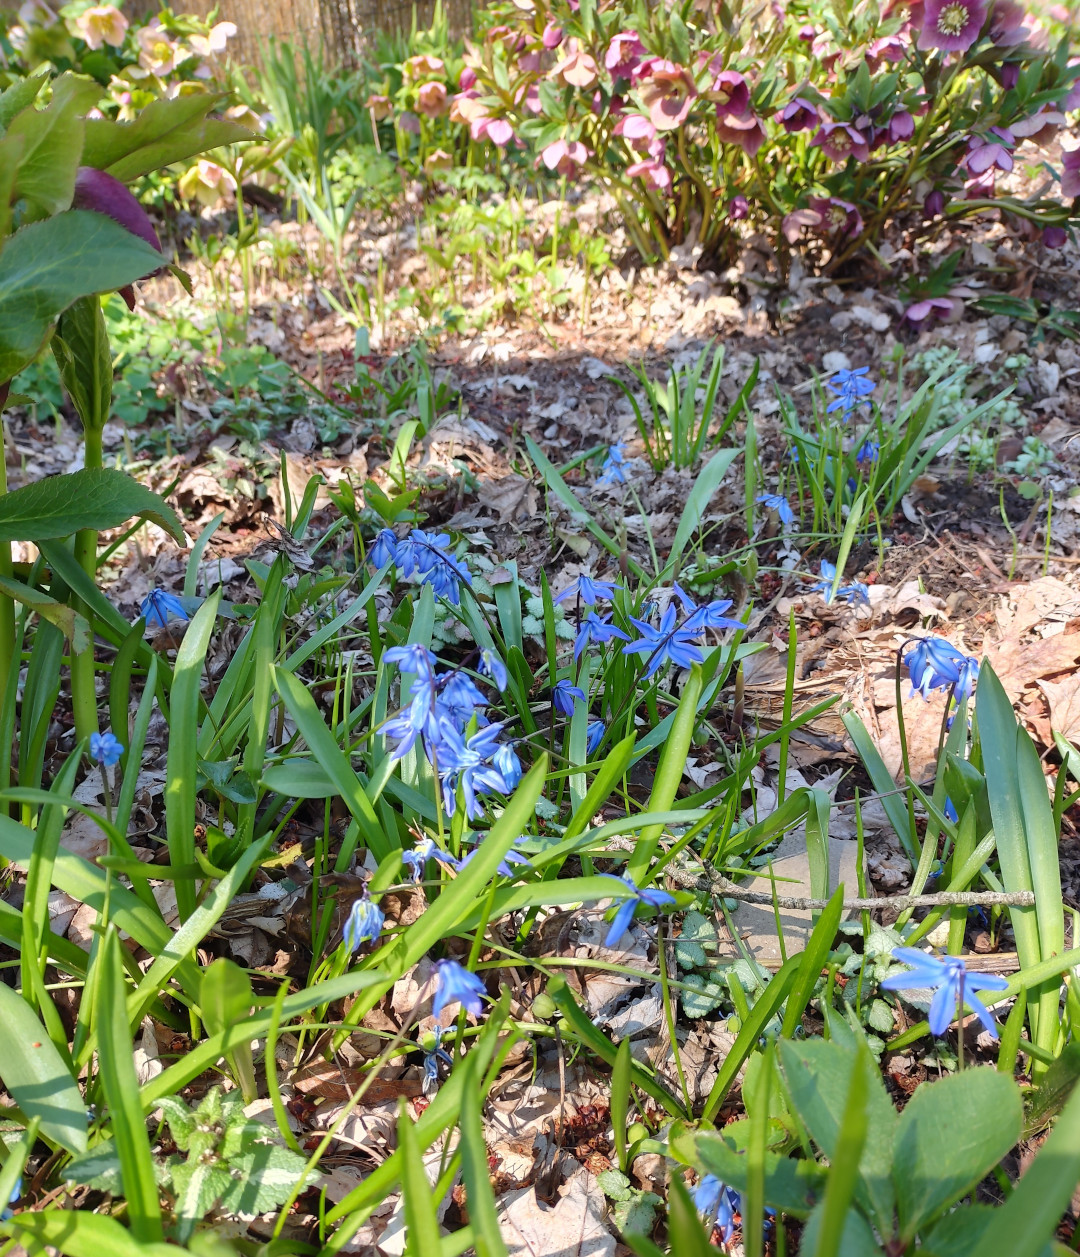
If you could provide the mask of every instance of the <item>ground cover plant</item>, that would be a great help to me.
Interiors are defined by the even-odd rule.
[[[0,1002],[8,1032],[0,1059],[0,1234],[11,1253],[426,1253],[1067,1254],[1080,1241],[1078,846],[1080,599],[1075,590],[1074,322],[1042,285],[1058,248],[1071,258],[1072,147],[1050,147],[1022,178],[1010,154],[1075,119],[1075,50],[1064,14],[970,4],[751,13],[588,3],[485,10],[467,41],[445,24],[373,41],[359,67],[279,42],[252,68],[226,62],[230,23],[162,15],[138,24],[112,6],[28,7],[4,27],[0,133],[0,743]],[[617,237],[643,262],[739,268],[755,249],[794,301],[807,277],[826,314],[802,340],[774,300],[776,338],[704,337],[652,359],[595,340],[551,397],[536,376],[564,327],[591,328],[613,293],[645,291],[613,264]],[[843,293],[885,258],[899,259],[888,298]],[[522,355],[492,331],[522,315],[544,330]],[[395,274],[374,224],[409,241]],[[1014,246],[1036,260],[1028,286],[1009,267]],[[988,290],[984,277],[1007,272],[1018,291]]]

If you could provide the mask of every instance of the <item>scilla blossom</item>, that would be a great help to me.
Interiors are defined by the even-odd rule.
[[[75,32],[93,50],[99,50],[104,43],[115,48],[123,44],[129,23],[122,13],[113,5],[102,5],[85,9],[75,20]]]

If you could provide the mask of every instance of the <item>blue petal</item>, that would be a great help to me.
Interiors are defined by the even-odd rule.
[[[604,941],[604,947],[614,947],[627,931],[639,899],[635,896],[630,896],[620,906],[614,918],[610,929]]]
[[[997,1025],[990,1011],[983,1003],[969,988],[965,983],[965,1002],[976,1015],[983,1026],[992,1037],[996,1039],[998,1035]]]
[[[957,1011],[957,992],[955,983],[945,982],[936,992],[931,1002],[929,1017],[929,1027],[932,1034],[938,1036],[944,1034],[948,1027],[955,1018]]]

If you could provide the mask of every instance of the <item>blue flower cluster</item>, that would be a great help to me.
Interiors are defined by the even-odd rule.
[[[930,690],[953,688],[953,696],[958,704],[970,696],[979,671],[979,661],[975,657],[965,655],[942,638],[926,637],[917,639],[904,651],[903,662],[908,670],[912,685],[911,694],[918,692],[928,701]]]
[[[479,852],[479,845],[474,847],[459,859],[442,849],[429,837],[424,837],[416,843],[412,849],[402,852],[402,863],[409,867],[411,879],[415,882],[421,882],[428,862],[433,859],[445,867],[460,873]],[[503,876],[516,877],[514,866],[532,867],[530,861],[515,848],[523,839],[518,839],[507,852],[496,871]]]
[[[414,576],[422,583],[430,584],[435,594],[456,606],[460,604],[460,589],[462,584],[472,586],[471,576],[466,567],[450,551],[451,539],[448,534],[426,532],[420,529],[413,529],[406,538],[400,540],[391,528],[384,528],[377,536],[369,555],[371,562],[378,568],[394,564],[402,578],[410,578]]]
[[[483,711],[489,700],[476,684],[462,671],[436,672],[437,657],[424,646],[415,645],[386,649],[382,659],[415,676],[408,690],[409,704],[382,726],[382,733],[396,744],[391,753],[394,760],[405,756],[420,739],[427,758],[441,779],[445,809],[450,816],[454,812],[457,788],[461,786],[468,816],[474,819],[483,812],[476,795],[491,792],[510,794],[522,778],[521,764],[511,745],[497,741],[505,723],[489,724]],[[496,681],[508,681],[505,666],[491,651],[482,665]],[[480,727],[470,736],[465,732],[474,719]]]
[[[836,575],[835,565],[822,559],[819,566],[820,579],[809,586],[808,593],[819,592],[824,595],[827,606],[833,602],[833,586]],[[867,585],[861,582],[855,581],[849,584],[839,586],[836,591],[836,597],[851,604],[859,602],[869,605],[869,593]]]
[[[645,679],[649,678],[668,662],[680,668],[687,668],[704,660],[704,655],[696,642],[707,629],[721,630],[726,629],[741,630],[745,628],[744,623],[725,615],[732,605],[731,600],[717,600],[698,606],[676,583],[673,590],[685,613],[685,618],[677,624],[678,615],[674,600],[670,602],[657,628],[634,617],[629,618],[641,636],[623,648],[623,654],[646,654]]]
[[[826,383],[828,388],[838,396],[827,405],[827,414],[840,410],[845,421],[856,410],[864,404],[869,405],[869,397],[875,390],[876,384],[867,378],[868,368],[864,367],[852,370],[844,369],[835,372]]]
[[[375,943],[382,930],[385,918],[380,908],[368,898],[361,896],[354,901],[343,930],[343,941],[347,952],[351,954],[358,950],[363,942]]]
[[[141,601],[140,612],[148,628],[164,629],[172,618],[187,622],[190,618],[184,603],[177,595],[155,588]]]
[[[610,446],[606,457],[602,465],[601,473],[596,482],[596,487],[618,484],[626,484],[625,461],[625,447],[621,442]]]

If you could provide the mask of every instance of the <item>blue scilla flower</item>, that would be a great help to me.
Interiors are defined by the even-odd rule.
[[[929,1029],[935,1037],[944,1034],[963,1004],[968,1004],[990,1036],[997,1038],[997,1026],[990,1012],[974,992],[981,990],[1003,991],[1008,988],[1008,981],[999,975],[967,973],[964,961],[960,957],[948,956],[939,958],[913,948],[900,947],[893,950],[892,957],[911,967],[910,971],[889,976],[880,983],[882,989],[893,990],[928,989],[936,991],[929,1007]]]
[[[761,494],[754,500],[770,510],[776,511],[782,525],[789,526],[794,522],[794,514],[787,498],[779,494]]]
[[[879,458],[880,452],[880,443],[867,438],[862,442],[857,451],[855,457],[856,464],[860,466],[875,462]]]
[[[556,710],[563,715],[569,717],[573,716],[575,700],[586,701],[586,695],[580,687],[573,685],[570,680],[565,678],[556,682],[552,690],[552,702]]]
[[[620,484],[626,484],[625,463],[625,447],[621,442],[610,446],[601,469],[601,473],[596,482],[597,486]]]
[[[959,677],[954,694],[954,698],[957,704],[970,697],[974,684],[978,677],[980,665],[978,659],[972,656],[962,656],[963,661],[959,667]]]
[[[674,583],[673,588],[688,616],[680,627],[683,632],[699,634],[706,629],[722,630],[727,629],[741,630],[745,628],[744,623],[725,615],[733,604],[731,599],[718,599],[698,606],[678,584]]]
[[[840,586],[837,590],[836,595],[839,599],[853,605],[857,603],[870,604],[869,592],[868,587],[865,583],[854,581],[848,584]]]
[[[458,1002],[475,1017],[479,1017],[482,1011],[481,997],[487,994],[482,980],[454,960],[442,959],[435,964],[436,991],[433,1003],[433,1015],[437,1018],[448,1003]]]
[[[491,679],[497,690],[501,693],[507,688],[509,678],[506,665],[495,651],[486,648],[481,650],[478,671]]]
[[[516,849],[517,845],[525,839],[523,837],[516,840],[497,867],[496,872],[505,877],[517,877],[514,866],[531,868],[532,864],[529,859]],[[482,843],[478,843],[458,861],[457,868],[460,873],[480,851]]]
[[[23,1189],[23,1181],[20,1174],[11,1193],[8,1204],[15,1205],[21,1197]],[[5,1221],[9,1219],[13,1216],[13,1210],[9,1207],[5,1207],[0,1213],[0,1221]]]
[[[828,388],[838,395],[827,407],[827,414],[841,409],[844,420],[856,409],[863,404],[869,404],[866,400],[875,390],[876,384],[866,378],[869,369],[864,367],[852,370],[845,369],[835,372],[826,383]]]
[[[422,1088],[425,1095],[436,1085],[438,1079],[439,1065],[440,1061],[452,1069],[454,1061],[452,1057],[441,1045],[443,1028],[437,1024],[435,1029],[433,1046],[425,1052],[423,1064],[423,1079]]]
[[[708,1174],[702,1178],[693,1195],[694,1205],[710,1229],[719,1227],[724,1244],[729,1243],[734,1233],[734,1214],[742,1208],[739,1194],[733,1189],[724,1185],[716,1175]]]
[[[362,897],[356,899],[353,904],[343,930],[343,943],[348,953],[354,953],[363,942],[375,942],[383,929],[384,915],[380,908],[369,899]]]
[[[437,701],[439,708],[449,714],[456,722],[460,728],[464,728],[477,710],[481,711],[489,705],[487,697],[472,680],[468,675],[460,671],[443,674],[436,679],[441,686]]]
[[[593,611],[589,611],[583,619],[575,641],[574,655],[577,660],[589,642],[604,644],[614,639],[620,639],[629,643],[629,635],[612,623],[610,617],[600,617]]]
[[[616,912],[609,931],[604,941],[605,947],[613,947],[627,931],[635,911],[640,903],[660,909],[668,908],[676,903],[675,898],[669,893],[658,888],[639,888],[627,873],[621,879],[612,874],[608,874],[612,881],[616,882],[624,892],[629,892],[628,896]]]
[[[918,692],[927,700],[932,689],[948,689],[955,686],[959,695],[962,683],[965,697],[978,673],[978,661],[965,655],[944,639],[935,637],[917,638],[903,653],[902,660],[908,670],[912,685],[911,694]]]
[[[457,787],[461,787],[469,819],[478,819],[483,810],[477,798],[479,794],[494,792],[509,794],[520,779],[521,771],[520,763],[511,748],[497,741],[504,726],[502,722],[481,729],[467,739],[449,722],[442,722],[440,731],[441,735],[435,748],[436,766],[442,784],[444,804],[447,814],[454,815]]]
[[[807,592],[821,592],[828,606],[833,602],[833,585],[836,575],[836,566],[822,559],[819,566],[820,579],[812,584]],[[863,583],[855,581],[837,588],[835,596],[849,603],[862,602],[869,605],[869,588]]]
[[[575,597],[579,601],[585,605],[594,606],[598,599],[602,597],[610,601],[618,587],[612,583],[599,580],[595,580],[587,575],[580,575],[573,583],[554,597],[553,603],[558,604]]]
[[[434,859],[446,867],[457,869],[458,863],[453,856],[443,850],[429,837],[424,837],[417,842],[412,849],[401,852],[402,863],[409,868],[412,881],[417,882],[422,880],[428,861]]]
[[[591,756],[599,749],[606,733],[606,726],[601,720],[595,719],[590,721],[587,727],[586,744],[587,754]]]
[[[389,565],[398,563],[398,539],[392,528],[384,528],[378,533],[369,553],[369,560],[376,568],[380,569]]]
[[[119,763],[125,748],[111,731],[103,734],[95,732],[90,735],[89,749],[91,758],[97,763],[105,767],[111,767]]]
[[[406,539],[397,543],[396,556],[400,573],[407,578],[416,575],[421,582],[430,584],[435,594],[455,605],[460,604],[460,588],[462,584],[472,585],[471,575],[450,551],[451,539],[448,534],[426,532],[414,528]]]
[[[696,627],[676,626],[677,613],[674,604],[669,604],[657,629],[645,622],[630,616],[631,621],[641,635],[639,639],[630,643],[623,648],[623,654],[642,653],[647,655],[644,677],[649,678],[664,665],[669,662],[680,668],[688,668],[704,659],[702,652],[694,643],[694,638],[700,635],[701,629]]]
[[[957,811],[951,798],[947,797],[944,804],[943,813],[945,818],[954,824],[958,823],[959,819]]]
[[[140,608],[141,616],[145,619],[147,627],[164,629],[172,618],[188,621],[190,617],[182,600],[176,595],[160,589],[153,589],[142,601]]]

